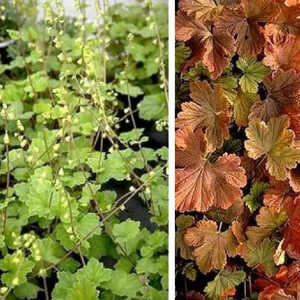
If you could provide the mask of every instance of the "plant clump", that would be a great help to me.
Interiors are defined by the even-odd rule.
[[[161,137],[167,129],[168,97],[167,59],[167,10],[164,4],[154,4],[149,0],[130,5],[110,5],[108,1],[89,1],[73,0],[78,14],[76,18],[68,18],[62,1],[44,1],[40,10],[39,0],[24,1],[4,1],[1,7],[1,22],[5,22],[6,28],[2,35],[3,40],[13,40],[13,44],[0,49],[0,281],[0,299],[94,300],[99,299],[166,299],[168,278],[167,239],[168,208],[167,173],[168,145]],[[88,5],[93,5],[96,17],[93,21],[87,17]]]
[[[300,172],[300,134],[300,25],[299,21],[300,1],[268,0],[257,1],[243,0],[224,0],[206,1],[179,0],[176,18],[176,169],[175,179],[176,209],[176,283],[177,299],[257,299],[262,300],[291,299],[296,300],[299,296],[300,230]]]

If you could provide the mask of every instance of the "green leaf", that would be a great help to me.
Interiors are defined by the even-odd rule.
[[[185,277],[192,281],[195,281],[197,277],[197,271],[194,267],[194,264],[193,263],[189,263],[185,265],[183,271],[183,275],[184,273]]]
[[[100,226],[100,222],[99,218],[96,213],[89,213],[84,216],[84,217],[80,219],[77,225],[75,225],[75,229],[78,234],[80,239],[82,239],[93,230],[93,234],[90,235],[91,238],[94,235],[100,234],[101,231]],[[96,230],[93,229],[97,228]]]
[[[26,98],[26,94],[24,88],[24,83],[21,81],[14,81],[6,84],[3,90],[0,91],[1,98],[6,100],[3,102],[6,103],[11,103],[17,100],[22,101]]]
[[[246,261],[248,266],[251,267],[261,266],[265,273],[270,277],[276,273],[277,269],[277,268],[274,262],[273,255],[275,254],[276,248],[276,243],[272,241],[268,238],[266,238],[258,245],[252,245],[252,244],[248,242],[247,245],[248,251],[247,249]]]
[[[136,274],[129,274],[121,270],[117,270],[113,272],[112,279],[109,281],[101,285],[105,288],[109,290],[114,294],[120,296],[125,296],[128,298],[126,299],[131,299],[135,298],[138,292],[141,291],[142,287],[143,287],[141,282]]]
[[[117,193],[113,191],[102,191],[97,194],[97,201],[99,205],[100,209],[104,210],[102,211],[110,210],[112,207],[114,203],[117,198]]]
[[[90,281],[89,282],[87,278],[83,278],[79,281],[76,281],[73,285],[67,296],[66,300],[98,300],[99,298],[99,293]]]
[[[49,237],[46,238],[41,240],[38,240],[36,243],[37,249],[39,249],[41,258],[43,259],[43,261],[47,262],[50,264],[57,264],[63,256],[64,256],[65,252],[62,246],[60,246],[57,242],[53,240]]]
[[[264,192],[269,186],[269,184],[268,183],[256,181],[252,186],[250,190],[250,194],[246,195],[243,199],[250,211],[253,212],[258,209],[261,205],[262,196]]]
[[[98,286],[102,283],[108,281],[112,279],[112,270],[110,269],[104,268],[102,263],[99,263],[95,258],[91,258],[88,263],[85,267],[77,271],[76,276],[76,280],[79,281],[83,280],[85,277],[94,287]]]
[[[71,290],[74,283],[74,275],[68,272],[59,272],[58,275],[58,283],[56,283],[56,284],[53,291],[52,292],[52,299],[55,300],[63,300],[67,299],[70,290]]]
[[[33,110],[36,114],[40,114],[50,112],[52,108],[51,101],[47,99],[39,99],[33,106]]]
[[[74,274],[66,272],[60,272],[58,275],[59,280],[54,289],[52,293],[52,300],[94,300],[98,299],[98,291],[95,289],[105,282],[112,280],[112,270],[104,268],[103,265],[93,258],[91,258],[88,263],[85,267],[79,270]]]
[[[131,42],[128,48],[129,53],[131,54],[135,61],[139,62],[144,62],[146,58],[146,57],[151,51],[152,50],[148,48],[143,45],[140,44],[136,42]]]
[[[37,72],[37,73],[30,75],[30,81],[28,78],[28,84],[25,89],[25,91],[33,93],[40,92],[44,92],[49,86],[49,79],[45,76],[43,72]],[[31,84],[32,82],[32,86]]]
[[[176,72],[178,72],[180,71],[180,67],[185,60],[189,57],[191,53],[191,49],[184,45],[186,44],[182,43],[179,43],[175,50],[175,68]]]
[[[118,270],[122,270],[126,272],[126,273],[130,273],[133,267],[132,262],[126,257],[121,257],[118,261],[114,266],[115,269]]]
[[[40,288],[36,285],[29,282],[27,282],[15,288],[14,293],[18,299],[38,299],[37,295],[39,294],[37,293],[43,289]]]
[[[82,185],[86,182],[86,177],[89,177],[89,174],[85,174],[84,172],[80,171],[76,172],[70,173],[71,175],[70,176],[66,175],[60,178],[63,183],[67,186],[71,188],[74,188],[75,186]]]
[[[118,243],[125,243],[136,238],[140,231],[140,222],[134,221],[130,219],[128,219],[125,221],[114,225],[112,232]]]
[[[75,216],[73,213],[73,226],[76,237],[78,239],[81,241],[81,245],[86,251],[89,247],[89,243],[86,239],[87,235],[89,235],[89,239],[95,235],[99,235],[101,232],[101,227],[102,225],[96,213],[87,213],[89,214],[79,216],[78,221],[77,219],[75,223]],[[71,239],[70,234],[66,229],[67,228],[71,228],[68,223],[65,228],[62,223],[56,226],[56,237],[65,248],[69,250],[75,246],[74,239]],[[70,222],[70,219],[66,219],[67,223]]]
[[[124,95],[128,95],[135,98],[144,93],[142,89],[138,86],[136,86],[130,83],[131,82],[126,82],[123,84],[119,83],[119,84],[115,86],[115,90],[120,93]]]
[[[246,276],[245,272],[241,271],[231,272],[224,270],[220,271],[214,280],[208,283],[205,289],[205,292],[209,299],[217,300],[221,299],[222,295],[227,291],[237,286],[243,282],[245,280]]]
[[[194,67],[192,67],[185,71],[181,75],[184,80],[188,82],[193,81],[203,76],[205,77],[209,77],[209,73],[207,69],[202,63],[201,61],[200,61],[196,63]]]
[[[119,137],[123,141],[121,142],[127,143],[135,141],[137,141],[142,137],[144,129],[133,129],[133,130],[126,132],[122,132]]]
[[[91,168],[94,173],[98,173],[98,172],[103,170],[103,162],[105,158],[105,153],[99,152],[92,152],[87,158],[87,163],[90,168]]]
[[[109,153],[103,163],[102,168],[99,173],[96,180],[100,183],[104,183],[111,179],[114,179],[120,181],[128,178],[129,174],[128,165],[130,165],[133,169],[138,168],[140,169],[144,167],[144,163],[143,158],[140,153],[132,151],[132,150],[128,148],[124,150],[116,150]]]
[[[136,270],[137,274],[148,273],[159,273],[160,268],[159,264],[157,264],[155,259],[153,258],[143,258],[137,261]]]
[[[103,233],[99,236],[100,235],[95,235],[88,240],[90,246],[88,250],[89,251],[88,255],[89,257],[93,257],[99,259],[104,256],[116,257],[117,256],[117,252],[115,246],[115,245],[112,240],[108,236]]]
[[[144,245],[141,249],[141,255],[148,258],[152,257],[156,252],[163,252],[167,250],[168,246],[168,236],[165,232],[161,231],[156,231],[149,236],[146,241],[146,245]]]
[[[244,93],[250,93],[254,94],[257,93],[258,87],[258,83],[262,82],[265,77],[269,74],[269,69],[260,62],[253,58],[250,58],[240,57],[237,63],[237,67],[241,70],[242,70],[244,74],[242,76],[239,81],[242,89]]]
[[[142,231],[140,231],[140,222],[133,221],[133,220],[128,219],[125,221],[120,223],[113,226],[112,233],[115,238],[115,241],[121,245],[125,250],[127,254],[128,255],[129,255],[135,252],[142,237]]]
[[[160,93],[158,94],[148,95],[144,97],[142,101],[138,104],[139,111],[139,115],[142,119],[149,120],[157,120],[161,118],[162,118],[168,114],[168,110],[167,101],[164,93]]]
[[[34,262],[31,261],[27,258],[26,258],[22,252],[15,252],[12,254],[7,254],[0,262],[0,269],[6,273],[1,274],[1,279],[3,283],[7,285],[9,287],[13,288],[16,286],[23,284],[27,282],[27,277],[26,279],[27,274],[31,272],[34,266]]]
[[[236,78],[232,76],[228,76],[218,79],[216,82],[220,84],[221,84],[224,90],[224,93],[228,101],[232,104],[233,104],[235,99],[236,99],[237,93],[236,88],[237,90],[238,84],[237,78]]]
[[[155,152],[160,156],[161,159],[167,161],[168,159],[168,149],[167,147],[163,147],[159,149]]]

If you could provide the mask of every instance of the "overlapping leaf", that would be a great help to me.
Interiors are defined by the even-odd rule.
[[[259,247],[248,242],[247,245],[247,253],[244,257],[249,267],[256,267],[260,270],[265,273],[269,276],[271,276],[275,273],[277,269],[273,259],[273,255],[275,254],[276,248],[276,243],[267,238],[266,237],[259,245]]]
[[[299,71],[300,69],[300,36],[289,33],[283,32],[279,25],[269,24],[265,27],[264,33],[266,44],[264,49],[265,57],[263,60],[264,64],[275,70],[280,69],[286,70],[293,69]]]
[[[237,242],[230,228],[223,232],[218,231],[217,224],[212,221],[199,221],[195,226],[188,229],[185,235],[185,240],[186,244],[190,246],[195,248],[193,253],[197,264],[201,272],[205,274],[209,272],[213,269],[219,270],[223,269],[226,264],[227,260],[227,256],[235,256],[236,252]]]
[[[300,94],[300,75],[293,70],[285,71],[280,70],[269,75],[263,82],[263,83],[266,88],[267,92],[267,98],[263,101],[255,103],[252,108],[252,112],[249,118],[258,118],[264,121],[269,121],[273,117],[277,117],[281,114],[283,109],[288,105],[295,104],[299,100]]]
[[[264,196],[264,204],[277,210],[280,210],[284,208],[288,208],[293,201],[294,197],[294,196],[287,181],[280,181],[272,180],[271,183],[271,187],[266,190]]]
[[[261,51],[264,45],[264,39],[262,31],[258,22],[265,22],[275,18],[277,14],[274,8],[274,1],[266,0],[258,1],[242,0],[240,5],[238,5],[233,9],[224,9],[223,14],[216,20],[216,28],[224,30],[225,27],[232,36],[236,36],[236,45],[238,54],[248,57],[256,57]]]
[[[257,181],[253,183],[253,184],[250,191],[250,194],[246,195],[243,199],[245,203],[248,207],[251,212],[254,212],[261,204],[261,199],[264,192],[269,186],[267,183]]]
[[[288,213],[289,215],[288,225],[284,232],[284,237],[283,248],[287,253],[290,257],[298,259],[300,259],[300,238],[299,240],[300,228],[300,198],[299,196],[293,200],[294,204],[291,208],[290,208]]]
[[[225,270],[223,270],[217,275],[213,281],[209,282],[206,288],[205,287],[205,291],[209,299],[213,299],[218,300],[223,297],[225,298],[228,296],[234,296],[235,294],[235,287],[242,283],[245,279],[246,275],[243,271],[229,272]]]
[[[200,19],[188,17],[183,11],[179,11],[176,17],[176,39],[179,41],[191,41],[192,43],[193,56],[191,59],[193,64],[200,60],[201,60],[208,69],[210,73],[211,78],[215,79],[219,77],[224,70],[229,64],[235,50],[234,41],[231,35],[222,29],[203,24]]]
[[[262,207],[259,212],[259,213],[256,218],[257,224],[259,226],[248,226],[247,229],[246,234],[250,241],[252,243],[255,245],[259,245],[265,238],[270,236],[272,232],[281,226],[287,219],[287,215],[285,211],[284,210],[278,211],[273,208],[263,207]]]
[[[191,248],[186,245],[184,241],[184,235],[187,229],[188,228],[192,226],[195,222],[195,221],[194,217],[185,215],[180,215],[176,220],[177,231],[176,232],[176,250],[180,250],[180,255],[185,259],[189,259],[192,257],[192,253]]]
[[[223,7],[222,6],[222,2],[224,1],[202,0],[181,0],[179,3],[179,8],[183,11],[188,15],[195,15],[196,18],[200,20],[207,21],[211,21],[217,15],[222,11]]]
[[[176,209],[179,211],[206,211],[213,206],[224,208],[229,208],[232,204],[241,199],[241,189],[246,183],[246,178],[244,170],[240,167],[240,160],[238,156],[231,154],[225,154],[217,159],[216,163],[211,163],[205,158],[206,148],[206,144],[204,135],[200,129],[194,131],[189,127],[177,130],[176,137],[176,163],[178,167],[176,171]]]
[[[289,125],[289,118],[286,116],[282,116],[277,118],[273,118],[266,124],[265,122],[255,119],[250,122],[246,132],[248,139],[245,143],[245,147],[250,157],[254,159],[266,159],[266,168],[272,176],[279,180],[283,180],[287,178],[288,170],[296,167],[296,163],[300,161],[300,149],[295,148],[293,144],[294,142],[294,132],[288,129]]]
[[[246,93],[240,92],[236,97],[233,102],[234,112],[233,116],[237,125],[240,126],[246,127],[248,124],[248,119],[251,109],[252,105],[258,101],[259,101],[259,99],[257,95],[252,93]]]
[[[258,278],[254,285],[263,291],[259,294],[259,299],[265,300],[274,299],[288,299],[295,300],[298,292],[298,285],[300,281],[299,274],[300,266],[298,261],[292,263],[287,266],[286,265],[282,266],[278,271],[271,279],[272,280],[267,280],[263,278]]]
[[[209,86],[208,82],[204,81],[203,82],[197,81],[191,84],[190,89],[191,93],[190,96],[194,102],[184,102],[182,105],[182,110],[178,115],[176,122],[176,126],[180,128],[190,126],[192,129],[199,128],[205,129],[209,148],[213,149],[221,147],[225,139],[229,137],[228,125],[230,120],[230,112],[228,103],[224,95],[223,89],[220,85],[216,85],[213,89]]]
[[[237,63],[237,67],[244,72],[240,80],[241,89],[242,89],[244,93],[257,93],[258,87],[258,83],[260,83],[265,77],[265,76],[269,74],[269,70],[262,63],[257,61],[253,58],[247,59],[249,58],[240,57]]]

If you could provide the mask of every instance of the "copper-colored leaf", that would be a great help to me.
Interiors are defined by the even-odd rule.
[[[252,107],[251,112],[249,118],[257,118],[266,122],[270,120],[270,118],[279,116],[282,110],[286,105],[290,105],[297,102],[300,98],[300,75],[293,70],[285,71],[280,70],[269,75],[263,82],[267,90],[267,98],[263,101],[256,102]]]
[[[288,279],[290,283],[294,283],[299,282],[300,284],[300,261],[296,261],[289,265],[287,275],[287,279]]]
[[[247,229],[246,234],[249,240],[252,244],[258,244],[271,234],[274,230],[278,228],[286,221],[287,217],[287,215],[285,211],[278,211],[272,208],[268,207],[262,207],[259,212],[259,213],[256,218],[257,224],[259,226],[249,226]]]
[[[176,252],[179,252],[181,257],[185,259],[191,259],[192,257],[192,253],[191,248],[187,246],[184,242],[184,235],[186,231],[187,228],[192,226],[195,222],[195,221],[194,217],[187,215],[181,215],[176,218],[176,225],[177,227],[175,240],[176,240],[175,244]]]
[[[299,19],[300,11],[300,4],[294,2],[295,5],[290,6],[286,5],[286,1],[284,0],[275,0],[274,12],[275,11],[277,11],[277,16],[273,23],[278,24],[280,25],[282,29],[290,33],[298,35],[299,34],[300,24],[300,17]],[[293,1],[298,1],[296,0],[290,0]]]
[[[259,295],[259,296],[258,300],[296,300],[296,298],[294,296],[286,294],[285,290],[281,288],[274,285],[271,285],[271,286],[267,288],[262,292]]]
[[[176,126],[180,128],[191,126],[192,129],[199,128],[205,128],[209,148],[213,149],[221,147],[225,139],[229,138],[229,131],[228,127],[230,120],[230,114],[229,105],[225,97],[221,86],[217,84],[213,90],[206,81],[201,82],[197,81],[190,85],[191,94],[190,95],[194,102],[186,102],[181,105],[182,110],[178,115],[176,122]]]
[[[246,130],[246,134],[249,140],[244,143],[249,156],[254,159],[262,158],[266,160],[266,168],[272,176],[273,176],[278,180],[286,180],[288,173],[288,169],[295,168],[300,159],[300,149],[294,148],[294,135],[293,131],[289,129],[289,117],[285,115],[277,118],[273,118],[266,124],[265,122],[257,120],[252,120],[249,124],[249,126]]]
[[[289,105],[285,105],[282,110],[281,112],[282,114],[286,114],[289,116],[290,120],[290,129],[292,129],[294,131],[295,135],[295,145],[298,147],[300,147],[300,103],[298,100],[297,102]]]
[[[208,21],[212,21],[216,15],[219,15],[223,8],[222,4],[220,3],[221,1],[215,0],[217,1],[211,0],[181,0],[179,3],[179,8],[183,11],[188,15],[195,15],[196,18],[203,21],[203,22]]]
[[[289,182],[294,192],[300,192],[300,165],[299,165],[295,168],[290,170],[289,175],[288,173]]]
[[[246,238],[244,234],[244,230],[243,227],[241,223],[236,221],[233,221],[232,226],[231,228],[233,233],[235,237],[239,243],[243,243],[246,242]]]
[[[265,182],[269,177],[269,175],[265,168],[265,162],[260,160],[254,160],[252,159],[248,156],[246,150],[244,154],[241,158],[241,166],[245,169],[248,180],[253,180]]]
[[[264,204],[277,210],[286,209],[290,206],[290,204],[293,200],[293,195],[290,188],[288,181],[280,181],[272,180],[271,187],[266,190],[264,196]]]
[[[194,143],[203,144],[204,136],[200,129],[193,131],[188,127],[177,130],[176,137],[176,164],[179,168],[176,171],[176,209],[181,212],[190,211],[206,211],[213,206],[227,209],[234,203],[241,200],[241,187],[245,186],[247,181],[244,170],[240,166],[240,161],[239,157],[233,154],[229,155],[226,153],[219,157],[216,162],[212,163],[202,156],[201,151],[194,151],[191,155],[191,149],[185,146]],[[195,146],[195,150],[200,148]]]
[[[222,269],[226,264],[227,260],[227,256],[235,256],[236,252],[237,242],[230,228],[224,232],[218,231],[217,224],[212,221],[204,221],[202,220],[197,223],[195,227],[192,227],[187,230],[185,237],[185,242],[190,246],[195,248],[194,253],[195,258],[198,266],[201,272],[205,274],[209,272],[214,269],[218,270]]]
[[[264,37],[262,32],[262,28],[258,25],[258,22],[264,22],[273,18],[275,10],[274,11],[273,1],[267,0],[254,1],[252,0],[242,0],[240,6],[238,6],[234,9],[224,9],[221,16],[217,20],[215,25],[218,29],[222,30],[226,29],[231,35],[236,37],[237,53],[243,56],[250,57],[256,57],[261,51],[264,45]]]
[[[234,204],[227,209],[215,208],[214,207],[210,209],[207,213],[208,217],[218,222],[221,222],[229,224],[233,222],[234,220],[238,219],[245,218],[245,214],[244,205],[243,201],[236,201]]]
[[[283,248],[291,258],[300,259],[300,205],[300,196],[298,196],[294,201],[294,206],[290,208],[289,215],[288,225],[284,232],[284,239]]]
[[[180,41],[187,41],[191,40],[192,56],[191,60],[195,63],[200,59],[203,63],[206,66],[210,73],[211,78],[214,79],[218,78],[229,64],[235,50],[234,41],[232,37],[225,31],[221,30],[209,25],[205,25],[199,20],[195,18],[189,17],[181,11],[179,11],[176,17],[176,39]],[[195,60],[194,55],[197,59]]]
[[[258,278],[255,282],[255,288],[263,291],[259,295],[259,300],[280,300],[291,299],[296,300],[297,293],[299,292],[300,274],[300,265],[299,261],[297,261],[287,266],[285,265],[280,267],[279,271],[270,279]]]
[[[207,141],[205,136],[202,130],[200,129],[193,130],[193,127],[187,126],[179,130],[176,131],[176,151],[175,149],[176,155],[176,167],[188,167],[198,163],[199,158],[206,156],[207,150]]]
[[[293,69],[300,70],[300,36],[289,33],[283,31],[279,25],[269,24],[265,26],[264,35],[266,40],[266,44],[264,49],[265,57],[263,63],[275,70],[280,68],[284,70]]]
[[[187,300],[205,300],[205,298],[201,293],[194,291],[189,291],[187,294]]]
[[[193,38],[198,41],[200,42],[204,38],[207,31],[207,29],[203,23],[199,20],[195,18],[191,18],[181,11],[180,10],[177,14],[176,19],[176,40],[183,41],[187,41]]]

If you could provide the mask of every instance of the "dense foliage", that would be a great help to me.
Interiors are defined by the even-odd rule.
[[[176,282],[178,299],[257,299],[264,300],[287,299],[298,299],[300,294],[300,113],[300,1],[270,0],[180,0],[176,20],[176,91],[177,95],[176,146]]]
[[[120,5],[109,6],[109,1],[87,1],[90,5],[94,2],[97,18],[94,22],[86,18],[86,1],[75,0],[78,16],[75,20],[67,18],[61,1],[43,1],[42,16],[37,13],[37,0],[19,1],[4,1],[1,10],[1,40],[13,39],[14,43],[8,47],[1,49],[0,80],[0,154],[0,299],[43,299],[66,300],[121,299],[166,299],[168,278],[167,239],[168,207],[167,172],[167,148],[155,137],[167,129],[167,40],[168,34],[166,5],[152,4],[150,0],[132,6]]]

